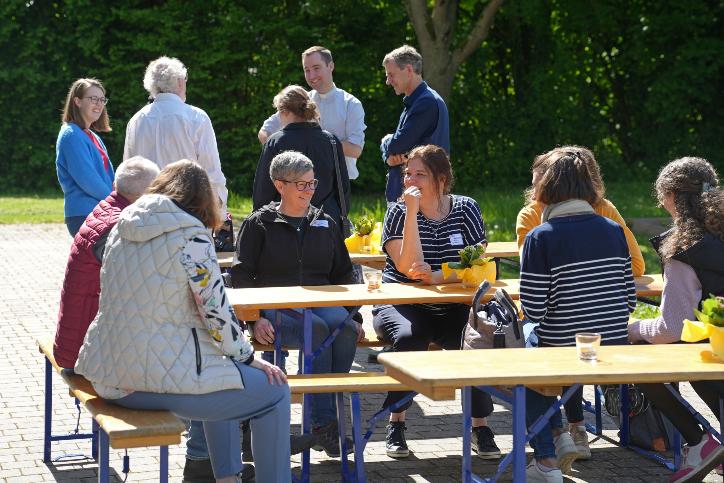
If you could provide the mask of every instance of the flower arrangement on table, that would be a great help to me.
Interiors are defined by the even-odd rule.
[[[367,216],[363,216],[354,221],[355,232],[349,237],[344,240],[349,253],[364,253],[377,254],[381,253],[382,224]]]
[[[496,264],[491,257],[485,258],[485,247],[481,244],[467,246],[460,251],[460,262],[442,263],[442,269],[443,277],[446,279],[454,272],[459,280],[461,280],[464,287],[471,288],[477,288],[484,279],[494,283],[496,276]]]
[[[681,340],[687,342],[697,342],[708,338],[712,348],[712,353],[720,361],[724,361],[724,297],[719,297],[712,295],[703,301],[701,311],[695,310],[695,314],[698,320],[694,321],[684,320],[684,326],[682,331]],[[702,353],[702,357],[707,359],[710,354]]]

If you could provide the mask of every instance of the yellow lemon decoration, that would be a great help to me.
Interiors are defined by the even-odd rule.
[[[454,272],[465,288],[477,288],[485,279],[492,283],[495,281],[496,275],[496,264],[493,260],[466,268],[450,268],[449,263],[444,263],[441,265],[443,276],[446,279]]]

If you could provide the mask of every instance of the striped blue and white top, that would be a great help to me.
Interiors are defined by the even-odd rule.
[[[602,344],[628,344],[627,327],[629,315],[636,307],[636,292],[631,266],[631,259],[622,228],[614,222],[596,214],[555,217],[538,226],[526,236],[521,257],[520,297],[525,315],[529,320],[541,323],[537,332],[541,346],[575,346],[575,334],[579,332],[599,332],[602,337]]]
[[[433,271],[440,270],[443,262],[460,262],[459,251],[466,246],[481,243],[487,243],[485,235],[485,228],[480,209],[476,201],[466,196],[450,195],[452,200],[450,213],[443,219],[438,221],[427,219],[421,212],[417,214],[418,228],[424,261],[430,265]],[[382,238],[382,246],[386,253],[386,242],[395,239],[402,239],[404,223],[406,214],[406,205],[402,202],[397,202],[390,206],[385,216]],[[396,269],[393,261],[388,254],[383,273],[382,283],[408,283],[415,282]],[[424,304],[430,308],[434,308],[434,304]]]

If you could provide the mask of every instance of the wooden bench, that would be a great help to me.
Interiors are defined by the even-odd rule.
[[[99,397],[88,380],[79,375],[69,373],[58,366],[53,355],[53,341],[49,337],[36,340],[41,353],[45,356],[45,418],[44,461],[49,462],[51,458],[51,445],[53,441],[73,439],[92,439],[92,455],[99,463],[98,481],[104,483],[109,481],[109,446],[115,449],[123,449],[154,446],[160,446],[160,482],[168,482],[168,446],[181,443],[181,435],[185,430],[185,424],[169,411],[152,411],[127,409],[113,404]],[[59,374],[68,386],[70,395],[83,405],[93,418],[93,430],[91,434],[80,434],[56,436],[52,435],[52,375],[53,371]]]
[[[357,347],[367,348],[378,347],[382,347],[388,345],[388,343],[378,339],[373,340],[369,339],[364,339],[357,342]],[[275,348],[273,344],[264,344],[253,339],[251,341],[255,351],[269,351],[273,352]],[[299,350],[299,347],[292,347],[282,346],[282,350]]]

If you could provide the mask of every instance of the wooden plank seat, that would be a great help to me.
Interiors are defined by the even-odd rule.
[[[111,403],[98,396],[91,383],[81,375],[68,373],[58,366],[53,355],[53,340],[49,337],[37,339],[38,350],[45,356],[46,362],[45,387],[45,444],[44,461],[50,461],[51,442],[71,438],[51,435],[52,419],[52,372],[57,372],[68,386],[70,395],[78,400],[93,417],[93,433],[75,439],[92,439],[92,454],[99,462],[98,482],[107,482],[109,477],[108,456],[108,448],[121,449],[155,446],[161,446],[160,481],[164,482],[168,481],[168,446],[181,443],[181,435],[185,430],[185,424],[169,411],[131,410]],[[100,450],[96,456],[96,449]]]

